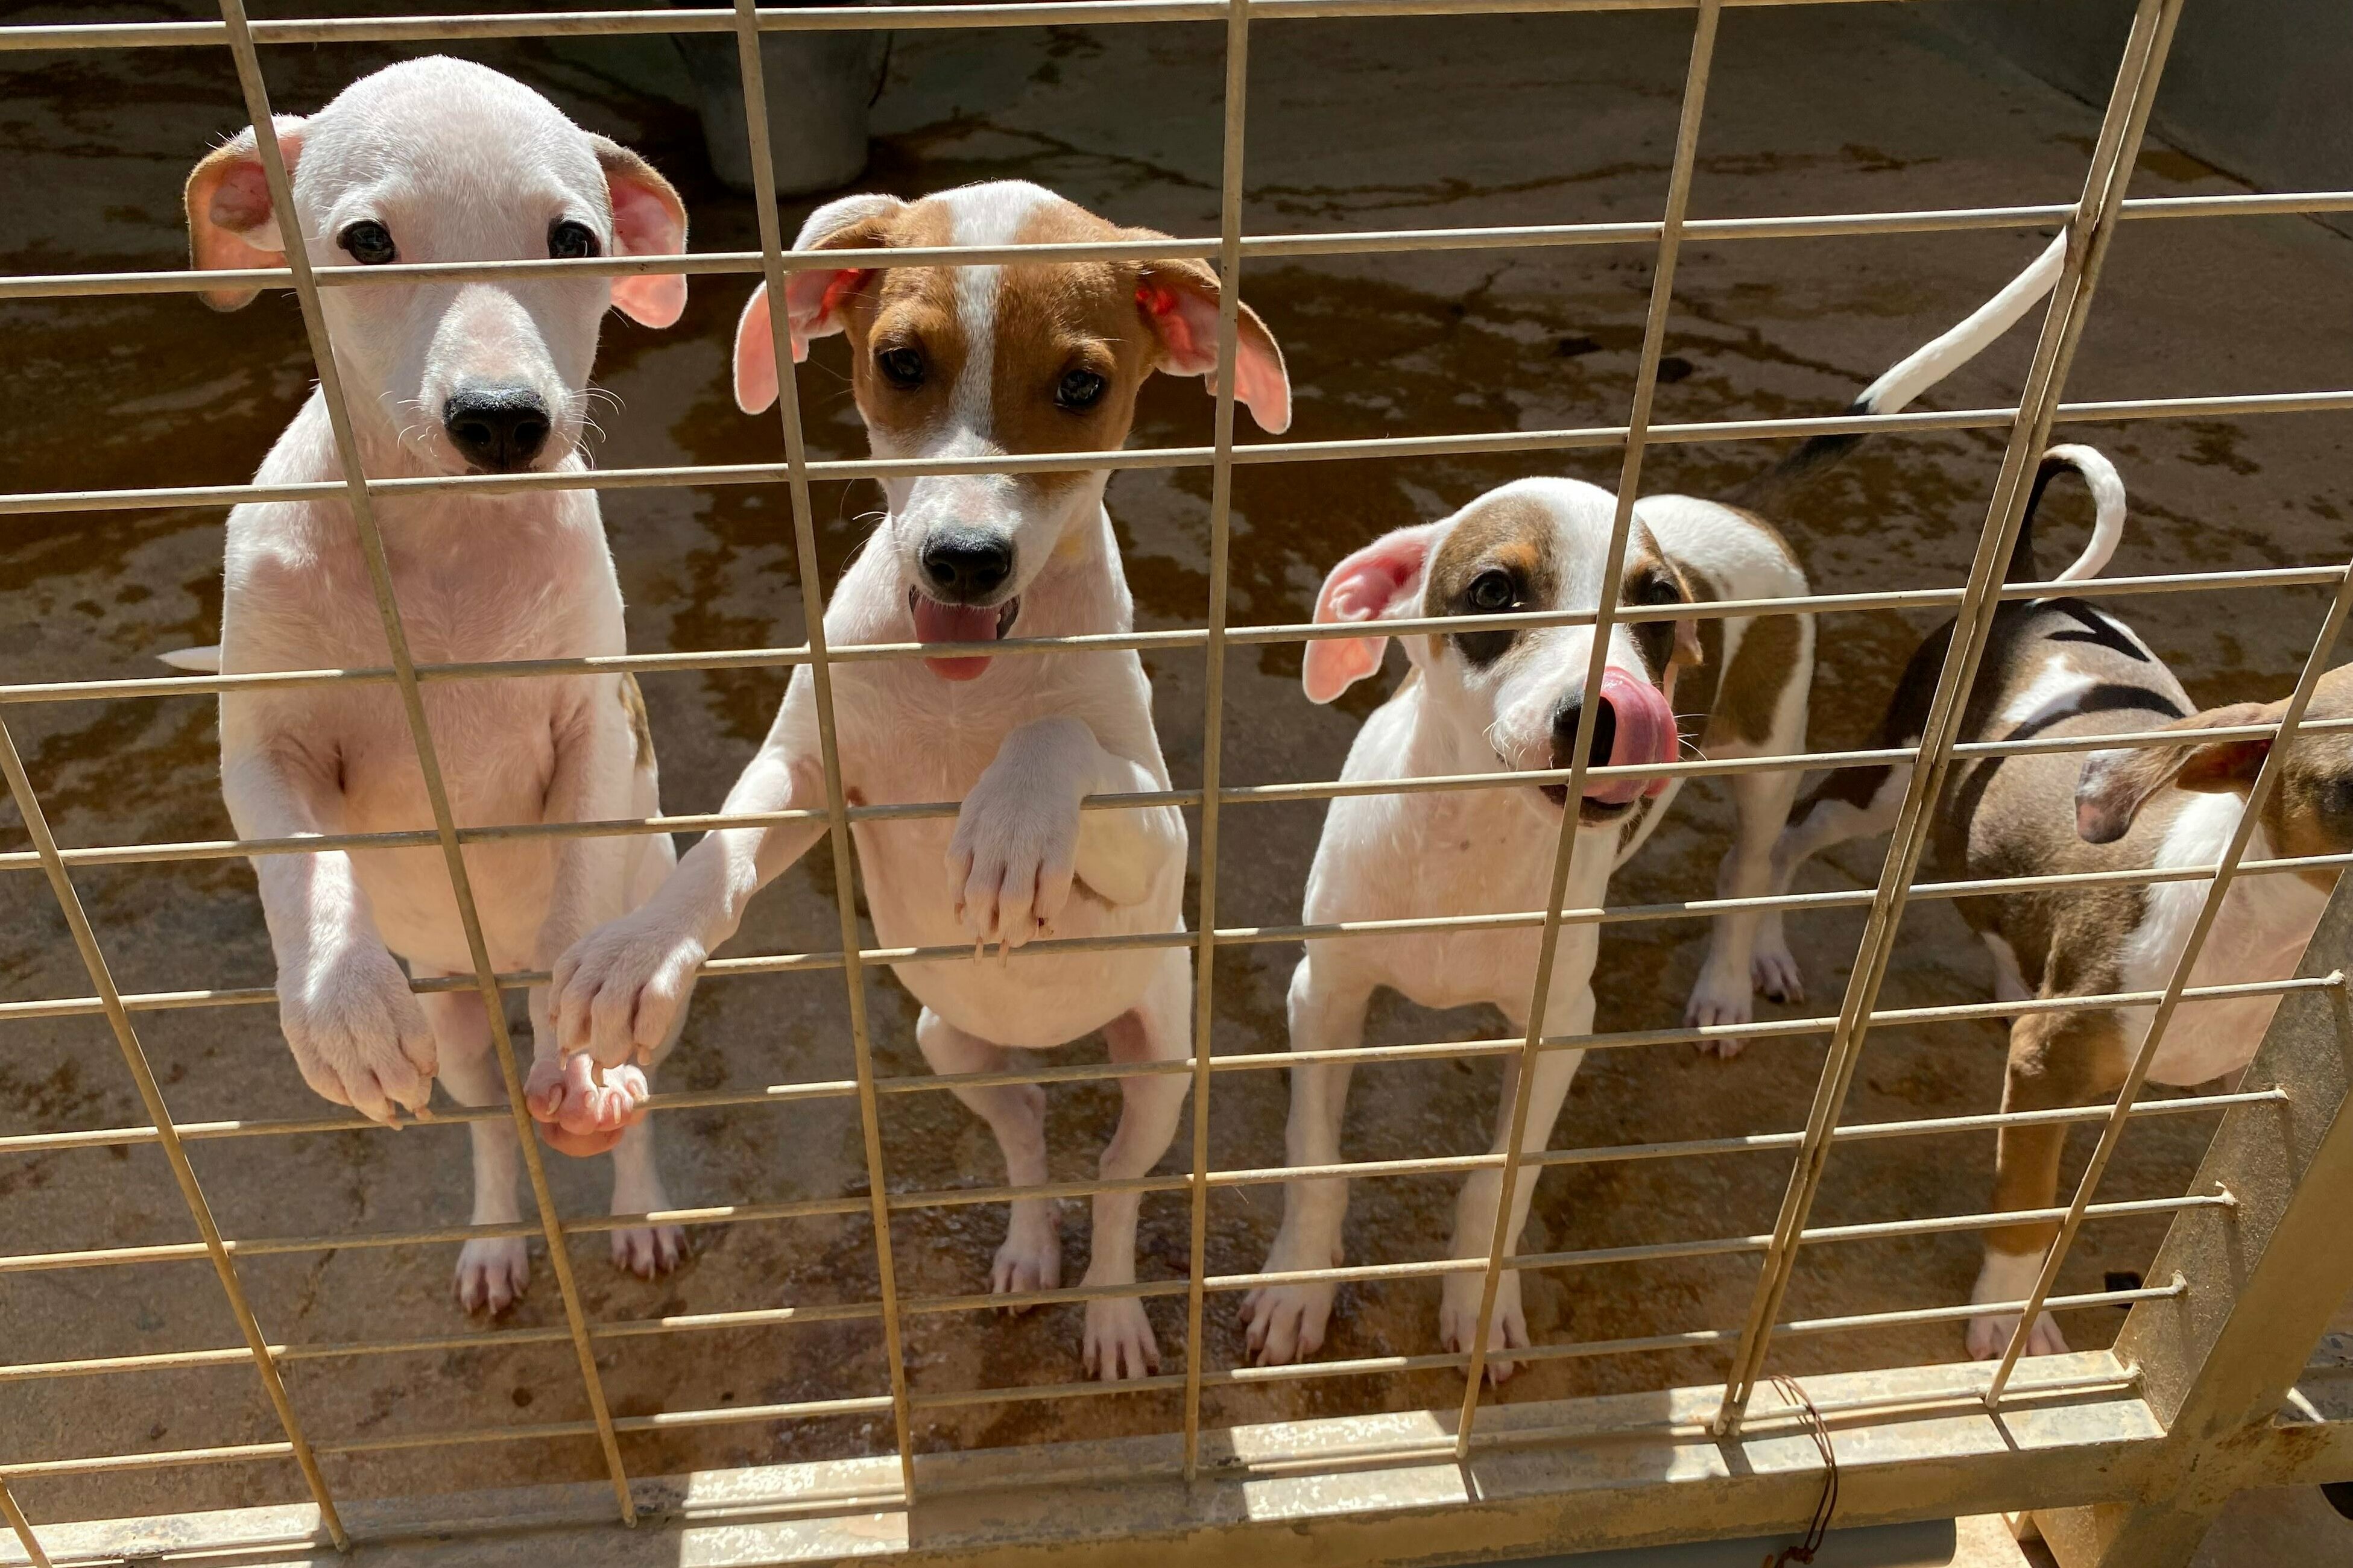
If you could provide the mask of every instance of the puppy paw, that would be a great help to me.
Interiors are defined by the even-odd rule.
[[[2012,1313],[1970,1318],[1966,1333],[1966,1345],[1971,1359],[1981,1361],[1996,1360],[2003,1353],[2019,1323],[2020,1314]],[[2066,1354],[2071,1350],[2050,1313],[2039,1313],[2022,1353],[2025,1357]]]
[[[642,1070],[632,1065],[601,1069],[585,1052],[560,1058],[543,1056],[534,1060],[526,1083],[526,1103],[543,1142],[565,1154],[582,1157],[605,1152],[617,1144],[629,1125],[641,1118],[651,1091]]]
[[[1081,825],[1078,793],[1060,776],[1040,777],[1037,767],[1015,765],[1010,750],[990,765],[963,802],[945,862],[950,893],[967,933],[980,945],[994,941],[1008,950],[1025,945],[1060,913],[1072,889]]]
[[[634,1059],[650,1059],[669,1040],[707,951],[703,942],[651,902],[588,933],[562,953],[553,963],[547,998],[552,1044],[564,1053],[581,1053],[610,1069]]]
[[[1490,1384],[1499,1386],[1516,1371],[1516,1363],[1504,1352],[1528,1347],[1530,1342],[1522,1303],[1517,1270],[1505,1270],[1500,1278],[1488,1333],[1484,1376]],[[1468,1352],[1475,1341],[1482,1277],[1475,1273],[1448,1275],[1442,1297],[1440,1319],[1440,1342],[1449,1352]]]
[[[630,1227],[611,1232],[611,1253],[616,1268],[649,1280],[671,1272],[684,1259],[687,1250],[685,1234],[681,1227],[670,1224]]]
[[[307,961],[281,970],[277,988],[282,1029],[304,1080],[325,1100],[349,1106],[375,1121],[391,1124],[402,1108],[415,1113],[427,1106],[438,1061],[435,1037],[402,969],[384,947],[370,941],[312,954]]]
[[[1268,1366],[1286,1364],[1310,1358],[1323,1347],[1335,1296],[1334,1285],[1320,1282],[1261,1287],[1245,1295],[1241,1307],[1247,1352],[1254,1365]]]
[[[1684,1018],[1685,1027],[1735,1027],[1750,1024],[1754,1019],[1753,999],[1745,975],[1733,982],[1711,973],[1704,973],[1687,1005]],[[1727,1060],[1738,1055],[1746,1042],[1735,1035],[1697,1042],[1697,1049],[1704,1055],[1715,1054]]]
[[[996,1254],[992,1268],[991,1290],[997,1295],[1055,1289],[1060,1283],[1061,1261],[1058,1215],[1050,1204],[1039,1211],[1030,1210],[1025,1205],[1017,1207],[1007,1237]],[[1006,1310],[1025,1312],[1029,1307],[1017,1304]]]
[[[1141,1378],[1157,1372],[1161,1363],[1155,1340],[1142,1301],[1133,1299],[1107,1299],[1089,1301],[1086,1305],[1082,1363],[1087,1374],[1107,1382]]]
[[[1752,957],[1752,985],[1755,992],[1778,1004],[1796,1004],[1805,1000],[1802,978],[1796,960],[1785,945],[1769,950],[1760,943]]]
[[[526,1239],[518,1236],[472,1239],[462,1246],[454,1278],[454,1293],[459,1305],[470,1314],[501,1315],[523,1296],[528,1281],[530,1269]]]

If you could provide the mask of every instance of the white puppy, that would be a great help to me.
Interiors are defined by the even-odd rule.
[[[199,163],[185,187],[194,266],[207,269],[282,265],[288,231],[321,266],[677,253],[686,219],[673,189],[636,153],[577,128],[537,93],[486,68],[442,58],[393,66],[352,85],[316,115],[276,121],[297,212],[274,212],[250,128]],[[365,470],[372,478],[583,469],[578,446],[601,318],[613,306],[650,327],[670,325],[685,304],[682,276],[493,283],[411,283],[327,289],[323,299]],[[384,1122],[427,1106],[437,1075],[468,1106],[503,1100],[488,1016],[473,990],[414,995],[396,953],[417,977],[473,971],[441,851],[419,847],[256,858],[285,1035],[305,1079],[322,1095]],[[622,603],[592,490],[379,497],[375,506],[412,653],[419,664],[624,653]],[[453,813],[461,826],[601,819],[657,813],[654,755],[633,681],[607,675],[427,684],[424,700]],[[221,700],[223,792],[237,832],[259,838],[431,828],[433,820],[401,699],[388,684],[225,692]],[[243,504],[228,516],[220,668],[229,673],[386,664],[389,653],[353,519],[343,500]],[[674,858],[666,836],[477,843],[464,851],[491,962],[501,971],[545,967],[583,932],[641,901]],[[634,1065],[604,1082],[558,1059],[536,991],[533,1110],[548,1142],[575,1155],[615,1151],[615,1214],[666,1208],[649,1125],[626,1120],[647,1089]],[[324,401],[314,392],[259,469],[263,485],[342,478]],[[506,1119],[472,1123],[476,1225],[515,1222],[520,1155]],[[502,1310],[529,1277],[523,1239],[471,1240],[461,1250],[456,1290],[469,1310]],[[681,1237],[667,1226],[615,1231],[616,1262],[649,1276],[676,1261]],[[241,307],[253,291],[228,288],[205,296],[218,310]]]
[[[1083,795],[1168,788],[1141,660],[1122,651],[846,663],[833,675],[842,781],[852,805],[961,800],[958,816],[854,824],[877,940],[891,946],[969,943],[1180,931],[1187,835],[1176,808],[1081,812]],[[1116,449],[1129,433],[1137,387],[1151,372],[1212,373],[1219,286],[1198,261],[795,271],[785,301],[796,358],[811,337],[849,333],[855,395],[877,456],[943,458]],[[886,520],[843,574],[824,616],[833,646],[1112,633],[1132,626],[1132,605],[1103,500],[1106,472],[891,479]],[[1189,1052],[1189,958],[1180,947],[900,963],[895,973],[923,1005],[916,1035],[928,1063],[944,1075],[1003,1070],[1011,1049],[1050,1049],[1102,1028],[1116,1062],[1181,1059]],[[821,823],[714,832],[691,850],[651,901],[579,943],[556,968],[556,1019],[565,1045],[613,1067],[663,1039],[699,963],[736,931],[748,900],[823,836]],[[841,198],[811,216],[796,243],[801,250],[1098,240],[1134,236],[1032,184],[999,182],[907,203],[879,195]],[[771,733],[725,801],[730,814],[825,805],[812,681],[797,668]],[[1122,1121],[1100,1164],[1107,1180],[1143,1175],[1166,1151],[1185,1097],[1185,1079],[1166,1075],[1124,1079]],[[1015,1184],[1045,1181],[1044,1096],[1035,1085],[958,1089],[995,1131]],[[992,1274],[999,1293],[1056,1289],[1061,1277],[1056,1205],[1018,1200]],[[1141,1301],[1087,1301],[1083,1364],[1106,1378],[1140,1376],[1157,1366],[1158,1351]],[[1237,394],[1266,428],[1287,426],[1290,393],[1279,350],[1254,313],[1240,309]],[[1096,1197],[1088,1286],[1133,1282],[1137,1194]],[[777,393],[768,298],[764,289],[745,310],[735,346],[738,402],[757,412]]]
[[[1780,535],[1757,517],[1721,503],[1672,495],[1641,500],[1620,576],[1604,581],[1615,498],[1582,481],[1535,478],[1499,488],[1442,521],[1394,531],[1339,563],[1321,588],[1315,619],[1370,622],[1366,638],[1310,643],[1303,675],[1308,697],[1325,703],[1382,664],[1381,619],[1596,609],[1605,593],[1627,607],[1803,596],[1807,579]],[[1356,795],[1333,801],[1309,878],[1303,918],[1313,923],[1542,910],[1548,895],[1567,786]],[[1358,781],[1567,767],[1575,740],[1594,633],[1590,626],[1402,637],[1412,668],[1353,742],[1342,777]],[[1590,753],[1594,766],[1663,763],[1678,757],[1677,699],[1696,721],[1700,753],[1714,758],[1797,752],[1803,740],[1815,635],[1810,616],[1734,616],[1701,621],[1641,621],[1612,626]],[[1491,1003],[1525,1029],[1541,931],[1529,927],[1310,942],[1290,988],[1291,1047],[1299,1051],[1356,1047],[1374,989],[1385,985],[1430,1008]],[[1610,872],[1639,847],[1672,802],[1680,778],[1590,780],[1581,800],[1565,909],[1601,905]],[[1727,895],[1762,893],[1797,775],[1766,771],[1732,779],[1739,831],[1718,883]],[[1263,1287],[1244,1300],[1249,1345],[1261,1364],[1289,1362],[1321,1347],[1335,1291],[1328,1281]],[[1325,1269],[1340,1263],[1345,1179],[1293,1182],[1267,1271]],[[1348,1066],[1317,1062],[1294,1068],[1287,1154],[1293,1166],[1337,1163]],[[1547,1035],[1590,1030],[1598,927],[1577,922],[1562,928],[1544,1018]],[[1720,917],[1700,985],[1748,1011],[1756,915]],[[1485,1168],[1465,1181],[1449,1256],[1483,1258],[1493,1233],[1502,1173]],[[1523,1145],[1543,1148],[1583,1053],[1562,1049],[1539,1058]],[[1449,1349],[1470,1348],[1482,1282],[1476,1270],[1447,1275],[1439,1327]],[[1504,1273],[1489,1351],[1527,1344],[1516,1272]],[[1761,984],[1794,992],[1796,970],[1778,935],[1755,962]],[[1515,1182],[1508,1236],[1521,1233],[1536,1172]],[[1514,1079],[1508,1072],[1493,1148],[1507,1149]],[[1500,1381],[1514,1364],[1499,1354],[1486,1367]]]

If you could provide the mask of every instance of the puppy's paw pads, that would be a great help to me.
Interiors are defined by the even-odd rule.
[[[2003,1353],[2021,1320],[2017,1314],[2002,1314],[1970,1319],[1965,1341],[1970,1358],[1980,1361],[1995,1360]],[[2067,1354],[2070,1348],[2050,1313],[2039,1314],[2022,1353],[2027,1356]]]
[[[1737,1027],[1754,1022],[1752,998],[1746,986],[1734,987],[1714,986],[1704,981],[1688,1003],[1684,1017],[1685,1027]],[[1696,1042],[1698,1050],[1704,1055],[1712,1054],[1729,1058],[1738,1054],[1744,1042],[1735,1036]]]
[[[1484,1373],[1487,1382],[1499,1386],[1512,1376],[1518,1365],[1504,1352],[1526,1347],[1530,1342],[1515,1271],[1502,1275],[1489,1328]],[[1471,1350],[1476,1335],[1480,1285],[1477,1275],[1451,1277],[1440,1306],[1440,1340],[1446,1349],[1458,1354]]]
[[[616,1267],[647,1280],[665,1275],[675,1269],[687,1256],[686,1236],[680,1226],[670,1225],[627,1227],[611,1233],[611,1251]]]
[[[1061,1260],[1058,1226],[1050,1220],[1034,1224],[1016,1223],[996,1255],[993,1262],[991,1287],[993,1293],[1001,1294],[1054,1289],[1060,1287]],[[1029,1308],[1018,1305],[1008,1310],[1022,1312]]]
[[[1160,1358],[1153,1331],[1142,1302],[1132,1298],[1089,1300],[1086,1307],[1082,1363],[1087,1374],[1107,1382],[1137,1379],[1159,1372]]]
[[[1785,949],[1769,952],[1760,949],[1752,957],[1752,983],[1755,991],[1778,1004],[1796,1004],[1805,1000],[1802,978],[1794,956]]]
[[[612,1148],[629,1126],[642,1117],[651,1091],[642,1070],[632,1064],[601,1070],[585,1052],[560,1058],[543,1057],[534,1061],[526,1084],[526,1103],[545,1142],[562,1152],[576,1155],[595,1154]]]
[[[1264,1366],[1286,1364],[1313,1356],[1324,1343],[1335,1292],[1332,1285],[1312,1283],[1265,1287],[1249,1293],[1241,1305],[1247,1351],[1255,1364]]]
[[[501,1315],[525,1293],[530,1270],[527,1242],[522,1237],[478,1238],[462,1245],[454,1279],[454,1293],[459,1305],[470,1314]]]

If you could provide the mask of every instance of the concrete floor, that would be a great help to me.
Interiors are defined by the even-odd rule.
[[[1254,32],[1247,224],[1269,231],[1655,217],[1663,194],[1688,19],[1609,16],[1270,24]],[[1709,216],[2073,200],[2098,116],[1895,8],[1840,6],[1726,16],[1692,209]],[[1245,290],[1290,353],[1302,439],[1588,424],[1622,416],[1650,275],[1644,250],[1583,247],[1253,267]],[[868,184],[907,194],[995,176],[1032,177],[1124,221],[1208,233],[1216,214],[1219,29],[1142,26],[899,37]],[[298,314],[283,297],[223,318],[185,297],[0,306],[13,489],[238,480],[248,474],[309,384]],[[2043,239],[2027,233],[1687,246],[1658,416],[1669,420],[1825,413],[2018,268]],[[224,56],[178,51],[0,62],[0,266],[11,271],[176,266],[185,253],[177,191],[190,163],[242,121]],[[2353,244],[2302,219],[2129,225],[2117,244],[2069,395],[2098,398],[2346,385]],[[457,1332],[448,1247],[376,1248],[357,1237],[463,1219],[468,1177],[459,1133],[431,1131],[200,1144],[196,1166],[231,1237],[334,1236],[342,1245],[243,1266],[268,1332],[294,1342]],[[12,680],[152,674],[153,653],[216,637],[220,517],[186,510],[15,520],[0,537],[0,665]],[[2341,556],[2349,492],[2336,424],[2303,416],[2079,428],[2123,466],[2135,508],[2116,572],[2297,564]],[[791,644],[801,635],[780,489],[615,493],[605,508],[638,650]],[[187,700],[13,709],[7,717],[67,844],[224,836],[212,705]],[[1323,569],[1358,542],[1545,465],[1516,458],[1249,468],[1236,476],[1232,611],[1239,621],[1304,620]],[[1957,583],[2000,458],[1989,436],[1880,441],[1797,500],[1784,522],[1822,589]],[[579,1417],[586,1406],[568,1351],[554,1345],[301,1363],[290,1382],[313,1434],[345,1438]],[[675,331],[609,327],[599,376],[623,401],[598,458],[607,466],[774,459],[777,431],[733,410],[723,356],[746,280],[701,279]],[[1676,1048],[1599,1055],[1581,1074],[1554,1142],[1587,1146],[1801,1126],[1820,1046],[1790,1041],[1723,1063]],[[267,1439],[277,1431],[248,1370],[0,1384],[0,1429],[12,1459]],[[682,1336],[608,1345],[603,1377],[623,1414],[873,1393],[885,1385],[877,1336],[854,1323]],[[578,1248],[588,1307],[604,1319],[865,1298],[874,1288],[862,1222],[702,1227],[685,1269],[653,1285],[614,1274],[593,1238]],[[269,984],[269,957],[248,868],[222,861],[79,879],[125,987]],[[237,1343],[205,1264],[0,1274],[0,1343],[12,1362]],[[1556,1172],[1539,1188],[1528,1249],[1607,1246],[1769,1229],[1788,1166],[1754,1155]],[[637,144],[680,183],[701,249],[754,245],[752,211],[712,183],[673,63],[632,46],[513,44],[468,51],[539,84],[587,124]],[[864,1180],[855,1121],[832,1103],[666,1115],[663,1168],[681,1204],[837,1195]],[[663,1088],[706,1089],[847,1076],[846,1012],[837,978],[737,979],[704,987]],[[7,1252],[180,1240],[192,1233],[159,1155],[143,1148],[0,1161]],[[2323,606],[2311,594],[2155,596],[2125,611],[2202,701],[2284,690]],[[1754,1289],[1747,1258],[1588,1269],[1528,1281],[1539,1341],[1590,1340],[1737,1323]],[[265,1009],[146,1018],[141,1029],[179,1119],[315,1114]],[[12,1025],[0,1053],[0,1133],[133,1123],[139,1109],[103,1026],[81,1020]],[[669,810],[711,810],[765,730],[782,680],[761,671],[649,680]],[[1330,777],[1377,689],[1317,710],[1299,699],[1294,649],[1232,661],[1226,773],[1235,783]],[[1855,1121],[1982,1111],[1999,1104],[2003,1035],[1992,1024],[1875,1032],[1846,1114]],[[1482,1146],[1497,1085],[1493,1064],[1422,1064],[1359,1074],[1346,1136],[1352,1158],[1461,1152]],[[1206,589],[1207,471],[1123,476],[1110,492],[1144,626],[1198,623]],[[1965,1300],[1977,1244],[1958,1235],[1814,1249],[1801,1259],[1788,1313],[1810,1317]],[[1968,1211],[1985,1201],[1989,1138],[1862,1144],[1831,1163],[1820,1224]],[[1076,1374],[1076,1310],[923,1320],[908,1340],[919,1389],[1061,1382]],[[290,1468],[255,1464],[51,1481],[20,1489],[37,1520],[231,1505],[297,1496]],[[595,1476],[586,1442],[434,1448],[332,1461],[331,1480],[354,1497]],[[1925,619],[1887,613],[1826,624],[1811,742],[1861,744]],[[1603,1027],[1672,1024],[1700,961],[1703,931],[1683,923],[1612,927],[1597,979]],[[1267,805],[1228,815],[1223,920],[1292,921],[1317,814]],[[1002,1170],[987,1130],[942,1094],[891,1099],[882,1140],[894,1187],[996,1183]],[[918,1432],[934,1448],[1166,1429],[1175,1400],[1133,1396],[941,1412]],[[626,1442],[638,1473],[860,1452],[889,1441],[887,1421],[667,1432]],[[0,996],[88,991],[40,878],[0,878]],[[1633,903],[1703,895],[1729,832],[1728,800],[1702,784],[1613,888]],[[1884,994],[1896,1005],[1986,999],[1989,968],[1947,906],[1908,917]],[[1352,1262],[1424,1258],[1443,1243],[1451,1181],[1360,1183],[1347,1232]],[[974,1290],[1002,1233],[1001,1211],[960,1207],[897,1222],[902,1289]],[[1213,1423],[1451,1403],[1451,1379],[1427,1375],[1310,1383],[1210,1397]],[[1253,946],[1219,959],[1216,1051],[1279,1051],[1292,949]],[[1434,1282],[1346,1291],[1329,1356],[1435,1350]],[[1720,1378],[1718,1358],[1694,1352],[1554,1363],[1511,1383],[1506,1400],[1641,1389]],[[831,873],[818,855],[764,896],[732,952],[832,947]],[[1268,1071],[1219,1078],[1210,1145],[1222,1166],[1278,1163],[1286,1089]],[[1788,1341],[1774,1363],[1794,1373],[1954,1359],[1957,1326]],[[2136,1128],[2103,1189],[2116,1197],[2179,1193],[2210,1126],[2185,1117]],[[1177,779],[1198,777],[1202,724],[1198,658],[1152,661],[1159,729]],[[1256,1268],[1280,1214],[1272,1189],[1244,1189],[1212,1205],[1211,1271]],[[392,50],[300,47],[267,57],[282,104],[308,109]],[[815,452],[861,451],[838,341],[820,345],[802,381]],[[2137,1221],[2088,1227],[2061,1280],[2073,1292],[2147,1264],[2163,1227]],[[1117,1096],[1090,1086],[1052,1094],[1056,1176],[1090,1173]],[[1774,454],[1740,444],[1658,449],[1652,487],[1711,491],[1759,469]],[[1861,918],[1831,912],[1791,922],[1818,1006],[1841,984]],[[1194,384],[1161,383],[1144,400],[1139,443],[1206,440],[1209,406]],[[2029,350],[2023,332],[1938,390],[1940,407],[2011,398]],[[880,1070],[920,1073],[904,992],[873,984]],[[2196,161],[2152,142],[2136,188],[2160,195],[2239,189]],[[1182,1275],[1187,1206],[1158,1198],[1145,1206],[1144,1274]],[[1459,1038],[1499,1021],[1382,1005],[1374,1040]],[[818,492],[828,573],[857,541],[870,490]],[[605,1171],[565,1164],[554,1175],[567,1213],[602,1209]],[[1232,1300],[1212,1300],[1204,1354],[1221,1367],[1240,1353]],[[1868,883],[1878,847],[1834,854],[1804,886]],[[561,1322],[544,1264],[512,1324]],[[2078,1346],[2105,1342],[2119,1313],[2072,1318]],[[2073,537],[2082,505],[2055,500],[2046,538]],[[1616,459],[1585,453],[1556,468],[1608,482]],[[1155,1313],[1178,1365],[1182,1308]]]

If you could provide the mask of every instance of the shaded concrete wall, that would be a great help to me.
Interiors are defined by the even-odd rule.
[[[2353,188],[2353,4],[2346,0],[2187,0],[2151,120],[2165,140],[2262,189],[2276,191]],[[1991,46],[2031,72],[2082,98],[2103,102],[2112,87],[2134,0],[1956,0],[1927,10],[1950,28]],[[2353,216],[2337,215],[2324,221],[2353,235]]]

